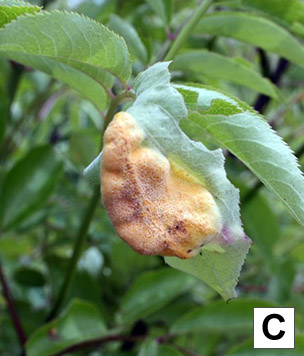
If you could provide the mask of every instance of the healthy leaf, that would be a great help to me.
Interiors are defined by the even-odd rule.
[[[211,106],[206,111],[206,107],[210,104],[210,97],[217,95],[215,90],[209,88],[196,86],[179,86],[184,89],[188,89],[194,91],[199,94],[198,101],[198,111],[194,111],[189,114],[188,119],[204,130],[217,140],[220,145],[226,148],[242,161],[263,183],[267,187],[277,195],[287,207],[300,225],[304,226],[304,177],[298,166],[298,162],[290,149],[284,141],[277,135],[263,118],[255,112],[246,108],[246,106],[242,107],[239,101],[226,95],[227,99],[223,99],[222,93],[219,94],[219,99],[215,99],[211,102]]]
[[[130,78],[130,64],[128,51],[124,40],[99,23],[77,14],[56,11],[51,13],[45,12],[35,15],[27,15],[19,18],[0,30],[0,54],[10,59],[43,71],[72,86],[89,98],[92,93],[96,104],[103,109],[106,105],[106,91],[112,86],[115,77],[124,82]],[[98,94],[93,95],[96,89]],[[20,33],[25,34],[20,37]]]
[[[158,356],[159,354],[158,350],[159,348],[158,343],[154,340],[146,340],[141,346],[139,351],[138,356]]]
[[[166,26],[170,23],[173,10],[173,1],[171,0],[146,0],[148,4],[149,4],[156,14],[158,14],[163,21]]]
[[[233,300],[227,304],[221,301],[219,302],[214,302],[201,307],[195,308],[184,315],[171,326],[171,332],[183,334],[195,331],[202,331],[206,332],[209,331],[226,334],[228,328],[230,332],[241,334],[252,334],[252,327],[253,307],[276,307],[276,305],[270,302],[256,299],[240,299],[238,300]]]
[[[73,300],[69,307],[65,310],[61,316],[37,330],[29,339],[26,345],[27,355],[30,356],[51,356],[75,344],[99,338],[106,334],[106,328],[98,309],[94,304],[79,300]]]
[[[144,317],[154,312],[170,302],[173,299],[189,290],[195,283],[195,279],[188,275],[168,268],[159,269],[159,270],[142,274],[133,284],[122,299],[121,310],[119,316],[122,322],[129,322],[135,320],[139,317]]]
[[[0,27],[3,27],[5,24],[10,22],[15,19],[19,16],[28,13],[33,13],[38,12],[42,9],[38,6],[35,6],[27,2],[20,1],[14,0],[1,0],[0,3]]]
[[[243,231],[239,215],[239,196],[238,192],[227,179],[224,167],[224,158],[220,150],[210,151],[200,143],[192,141],[182,132],[178,126],[179,121],[186,116],[186,110],[180,97],[170,84],[170,75],[167,69],[169,63],[158,63],[139,75],[135,81],[134,88],[137,95],[136,101],[128,110],[147,135],[147,144],[155,148],[194,176],[211,192],[220,211],[222,222],[222,228],[217,237],[205,246],[207,252],[203,249],[204,257],[198,255],[194,258],[186,260],[177,260],[172,257],[166,258],[166,262],[175,267],[192,274],[202,279],[221,294],[226,300],[235,296],[234,289],[240,268],[250,244]]]
[[[248,87],[258,92],[277,99],[277,93],[276,88],[268,79],[264,78],[257,72],[253,69],[248,62],[248,65],[236,59],[229,58],[222,55],[204,50],[200,50],[196,51],[187,52],[176,57],[171,67],[172,70],[182,71],[184,73],[190,72],[191,73],[200,74],[212,78],[226,80]]]
[[[304,351],[304,335],[295,335],[295,349],[291,351],[290,349],[267,349],[267,356],[302,356]],[[223,356],[252,356],[253,352],[253,340],[249,340],[241,344],[233,347]],[[265,356],[265,349],[254,349],[254,356]]]
[[[257,193],[250,200],[243,203],[242,216],[244,224],[245,230],[251,237],[253,241],[257,244],[264,256],[267,263],[276,263],[276,259],[274,255],[274,249],[275,245],[279,238],[280,234],[277,218],[274,214],[269,205],[267,201],[262,195]]]
[[[54,152],[51,147],[47,146],[38,146],[34,148],[8,172],[5,178],[0,191],[1,200],[0,209],[0,223],[1,229],[6,230],[13,228],[27,218],[43,205],[55,186],[62,171],[62,163],[56,157]]]
[[[211,34],[217,36],[221,36],[230,37],[253,45],[275,53],[283,57],[300,66],[303,66],[304,60],[304,49],[297,39],[281,26],[265,18],[252,14],[241,12],[218,12],[214,14],[207,15],[200,21],[196,28],[196,32],[204,34]]]
[[[14,274],[14,279],[20,284],[26,287],[41,287],[46,283],[45,278],[43,274],[39,270],[32,268],[27,267],[23,267],[18,269],[17,269]]]
[[[124,38],[127,44],[131,54],[132,54],[144,63],[146,63],[148,54],[146,48],[134,27],[128,22],[116,15],[112,14],[110,20],[108,27],[115,32]]]

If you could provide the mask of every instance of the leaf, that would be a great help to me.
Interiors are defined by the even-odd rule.
[[[240,102],[227,96],[225,100],[220,92],[219,99],[215,99],[211,102],[211,106],[206,110],[206,106],[210,105],[210,96],[217,95],[215,90],[197,86],[180,86],[184,89],[187,88],[198,93],[198,112],[193,111],[189,114],[188,119],[207,132],[222,146],[226,148],[242,161],[263,183],[267,187],[277,195],[287,207],[300,225],[304,226],[304,177],[298,166],[298,162],[290,149],[284,141],[276,134],[262,117],[252,110],[247,109],[246,106],[241,106]]]
[[[106,328],[99,312],[95,305],[87,302],[75,299],[71,303],[67,309],[63,312],[61,316],[37,330],[29,339],[26,345],[27,355],[30,356],[50,356],[76,344],[102,337],[106,334]]]
[[[224,167],[224,158],[220,150],[210,151],[200,143],[192,141],[182,132],[178,126],[179,121],[186,116],[186,110],[180,95],[176,92],[170,84],[170,75],[167,69],[169,63],[158,63],[139,75],[135,81],[134,86],[137,97],[135,103],[127,110],[136,120],[139,126],[146,134],[146,141],[149,146],[153,147],[192,175],[212,194],[220,211],[222,228],[217,237],[210,241],[212,248],[208,250],[203,257],[199,255],[192,259],[177,261],[173,258],[166,258],[166,262],[175,267],[201,278],[213,288],[220,292],[223,297],[227,299],[235,296],[233,289],[236,283],[238,273],[250,244],[243,231],[239,215],[239,193],[227,179]],[[210,277],[210,268],[213,272]]]
[[[196,32],[204,34],[209,34],[217,36],[221,36],[230,37],[253,45],[275,53],[283,57],[300,66],[303,66],[304,60],[304,51],[303,47],[298,40],[282,27],[272,21],[256,15],[242,12],[218,12],[214,14],[207,15],[200,21],[196,28]]]
[[[222,301],[215,302],[193,309],[172,324],[170,332],[173,333],[184,334],[196,331],[213,332],[219,333],[227,335],[227,333],[244,335],[252,333],[252,329],[253,307],[277,307],[274,303],[257,299],[240,299],[231,301],[227,304]]]
[[[159,347],[157,342],[153,340],[146,340],[141,346],[139,351],[138,356],[159,356],[159,352],[158,351]]]
[[[158,356],[182,356],[185,354],[181,352],[172,347],[165,345],[160,345],[158,349]]]
[[[38,12],[42,9],[38,6],[35,6],[27,2],[20,1],[14,0],[1,0],[0,3],[0,27],[3,27],[5,24],[10,22],[15,19],[19,16],[28,13],[33,13]]]
[[[153,10],[163,21],[166,26],[168,26],[171,20],[173,9],[173,1],[171,0],[146,0]]]
[[[262,195],[257,193],[250,200],[243,203],[242,216],[244,224],[245,230],[251,237],[252,239],[257,245],[259,247],[265,258],[266,263],[272,264],[276,264],[276,258],[274,255],[274,248],[277,241],[280,235],[279,227],[277,219],[270,207],[266,199]]]
[[[188,275],[168,268],[164,268],[151,272],[147,272],[138,277],[124,296],[122,300],[119,318],[122,322],[130,322],[137,319],[139,317],[141,318],[151,314],[165,305],[170,303],[176,297],[186,292],[195,284],[195,280]]]
[[[111,14],[110,21],[108,25],[109,28],[124,38],[131,53],[141,61],[146,64],[148,55],[146,48],[134,27],[128,22],[124,20],[115,14]]]
[[[304,351],[304,335],[295,335],[295,349],[291,351],[290,349],[267,349],[267,356],[302,356]],[[252,356],[253,352],[253,340],[248,340],[248,341],[232,347],[228,352],[223,355],[225,356]],[[254,356],[265,356],[265,349],[254,349]]]
[[[187,52],[176,57],[171,67],[172,70],[179,70],[183,72],[189,72],[217,79],[227,80],[250,88],[258,92],[277,99],[277,92],[276,88],[268,79],[264,78],[249,65],[240,62],[235,59],[228,58],[222,55],[204,50],[200,50],[196,51]]]
[[[113,84],[115,77],[124,82],[130,78],[131,70],[128,50],[123,39],[102,25],[83,16],[73,13],[55,11],[51,13],[45,12],[35,15],[27,15],[19,18],[0,30],[0,54],[10,59],[32,67],[47,73],[80,91],[87,98],[93,97],[92,102],[99,108],[105,108],[107,101],[106,93]],[[21,37],[20,33],[25,33]]]
[[[45,278],[43,274],[39,270],[31,268],[25,267],[16,270],[14,274],[14,279],[20,284],[26,287],[41,287],[45,285]]]
[[[226,300],[228,300],[236,297],[235,288],[242,265],[243,265],[244,257],[247,253],[248,249],[248,241],[237,241],[232,244],[223,245],[220,249],[217,245],[214,246],[210,243],[202,248],[200,254],[188,260],[181,260],[175,257],[168,257],[164,259],[170,266],[191,274],[204,281],[208,285],[215,290]]]
[[[1,229],[6,230],[13,228],[19,224],[40,208],[45,202],[53,190],[62,171],[62,163],[56,157],[51,147],[47,145],[45,146],[38,146],[34,148],[9,171],[5,177],[0,192],[1,199],[0,212],[0,223]]]

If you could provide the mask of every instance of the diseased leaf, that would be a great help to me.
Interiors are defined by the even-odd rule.
[[[132,54],[144,63],[146,63],[148,54],[146,48],[134,27],[128,22],[116,15],[112,14],[110,20],[108,27],[115,32],[124,38],[127,44],[131,54]]]
[[[8,230],[18,225],[43,205],[55,186],[62,171],[62,163],[56,158],[55,154],[50,146],[38,146],[34,148],[9,171],[5,177],[0,192],[1,199],[0,210],[0,225],[2,230]]]
[[[41,8],[38,6],[33,5],[27,2],[14,0],[1,0],[0,3],[0,27],[3,27],[5,24],[10,22],[15,19],[19,16],[28,13],[32,13],[39,12]]]
[[[239,84],[276,99],[277,97],[277,92],[276,88],[268,79],[264,78],[249,65],[234,59],[232,59],[216,53],[203,50],[187,52],[176,57],[171,67],[172,70],[179,70],[184,73],[187,72],[199,74],[212,78],[226,80]]]
[[[196,86],[179,86],[182,88],[194,91],[199,94],[198,101],[198,111],[190,112],[188,119],[207,132],[216,139],[219,144],[229,150],[237,157],[262,181],[264,185],[276,194],[282,201],[301,226],[304,226],[304,178],[302,173],[299,168],[297,160],[288,146],[271,128],[265,120],[254,111],[246,109],[246,106],[241,106],[237,100],[226,95],[226,100],[221,92],[216,100],[215,98],[217,91],[204,87]],[[210,97],[215,99],[210,101]],[[209,104],[210,106],[206,111]]]
[[[63,313],[61,316],[37,330],[29,339],[26,345],[27,355],[30,356],[51,356],[75,344],[99,338],[107,334],[106,328],[98,309],[95,305],[87,302],[75,299]]]
[[[51,13],[45,12],[35,15],[27,15],[19,18],[0,30],[0,54],[10,59],[43,71],[65,82],[81,92],[99,108],[105,108],[107,101],[106,92],[113,84],[115,77],[124,82],[130,78],[130,62],[127,48],[123,39],[102,25],[83,16],[73,13],[55,11]],[[25,33],[21,37],[20,33]]]
[[[277,54],[300,66],[304,66],[304,49],[297,39],[285,29],[279,25],[265,18],[253,14],[241,12],[218,12],[216,13],[204,16],[197,26],[195,31],[198,33],[229,37],[251,44]]]

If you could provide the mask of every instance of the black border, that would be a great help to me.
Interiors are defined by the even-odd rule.
[[[295,349],[295,308],[293,307],[253,307],[253,349],[273,350],[288,350]],[[293,309],[294,317],[294,347],[292,348],[268,348],[254,347],[254,309]]]

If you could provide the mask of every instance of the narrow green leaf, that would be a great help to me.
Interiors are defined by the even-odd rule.
[[[62,171],[62,163],[56,157],[54,152],[50,146],[39,146],[34,148],[7,173],[0,191],[1,200],[0,209],[0,223],[1,229],[6,230],[10,229],[19,224],[43,205],[55,186]]]
[[[106,104],[105,93],[101,94],[102,87],[106,90],[112,86],[115,77],[124,82],[129,79],[131,71],[128,49],[123,39],[102,25],[83,16],[73,13],[55,11],[51,13],[45,12],[39,14],[23,16],[12,22],[0,31],[0,55],[45,72],[65,82],[85,94],[87,90],[86,80],[89,76],[88,89],[91,95],[100,85],[98,95],[94,96],[94,103],[100,102],[99,106],[104,108]],[[88,92],[85,97],[90,97]],[[24,32],[24,36],[19,35]]]
[[[189,290],[195,283],[195,279],[188,275],[169,268],[164,268],[156,271],[144,273],[134,282],[125,295],[122,300],[119,317],[122,322],[130,322],[137,319],[137,318],[146,316],[154,312],[170,302],[173,299]]]
[[[33,5],[27,2],[14,0],[1,0],[0,3],[0,27],[2,27],[6,24],[17,18],[19,16],[28,13],[33,13],[38,12],[42,9],[38,6]]]
[[[108,27],[116,33],[124,38],[130,51],[130,53],[144,63],[146,63],[148,54],[146,48],[134,27],[128,22],[124,20],[118,16],[112,13]]]
[[[14,277],[15,281],[22,285],[26,287],[41,287],[46,284],[45,283],[45,278],[43,274],[39,270],[32,268],[26,267],[24,267],[17,269],[14,274]]]
[[[146,0],[153,10],[163,21],[166,27],[167,26],[169,25],[171,20],[173,9],[173,1],[171,0]]]
[[[226,148],[242,161],[263,183],[267,187],[277,195],[287,207],[300,225],[304,226],[304,177],[298,166],[298,162],[290,149],[284,141],[276,134],[262,117],[253,111],[246,109],[246,106],[241,107],[238,101],[226,95],[226,99],[223,98],[223,94],[219,92],[219,98],[212,101],[209,109],[205,110],[206,106],[210,105],[210,96],[217,95],[216,91],[205,87],[193,86],[187,86],[188,90],[193,90],[199,94],[198,101],[199,110],[191,112],[187,118],[211,135],[222,146]],[[186,85],[181,87],[186,89]]]
[[[275,53],[283,57],[300,66],[304,66],[304,48],[295,37],[282,27],[279,25],[265,18],[252,14],[241,12],[217,12],[217,13],[205,16],[199,23],[196,28],[196,32],[204,34],[210,34],[220,36],[230,37],[253,45]]]
[[[240,334],[252,334],[253,318],[253,307],[277,307],[274,303],[257,299],[240,299],[238,300],[233,300],[229,303],[219,302],[214,302],[204,306],[193,309],[184,315],[173,324],[170,331],[173,333],[178,333],[183,334],[195,331],[202,331],[204,332],[209,331],[227,334],[227,333]]]
[[[93,304],[79,300],[74,300],[60,317],[38,329],[29,339],[26,345],[27,355],[30,356],[51,356],[75,344],[99,338],[106,334],[106,328],[97,307]]]
[[[236,59],[232,59],[216,53],[203,50],[195,51],[187,52],[176,57],[171,67],[172,70],[179,70],[183,72],[189,72],[206,76],[212,78],[226,80],[248,87],[258,92],[276,99],[277,97],[277,91],[275,86],[267,79],[263,77],[251,67],[250,63],[246,64]]]

